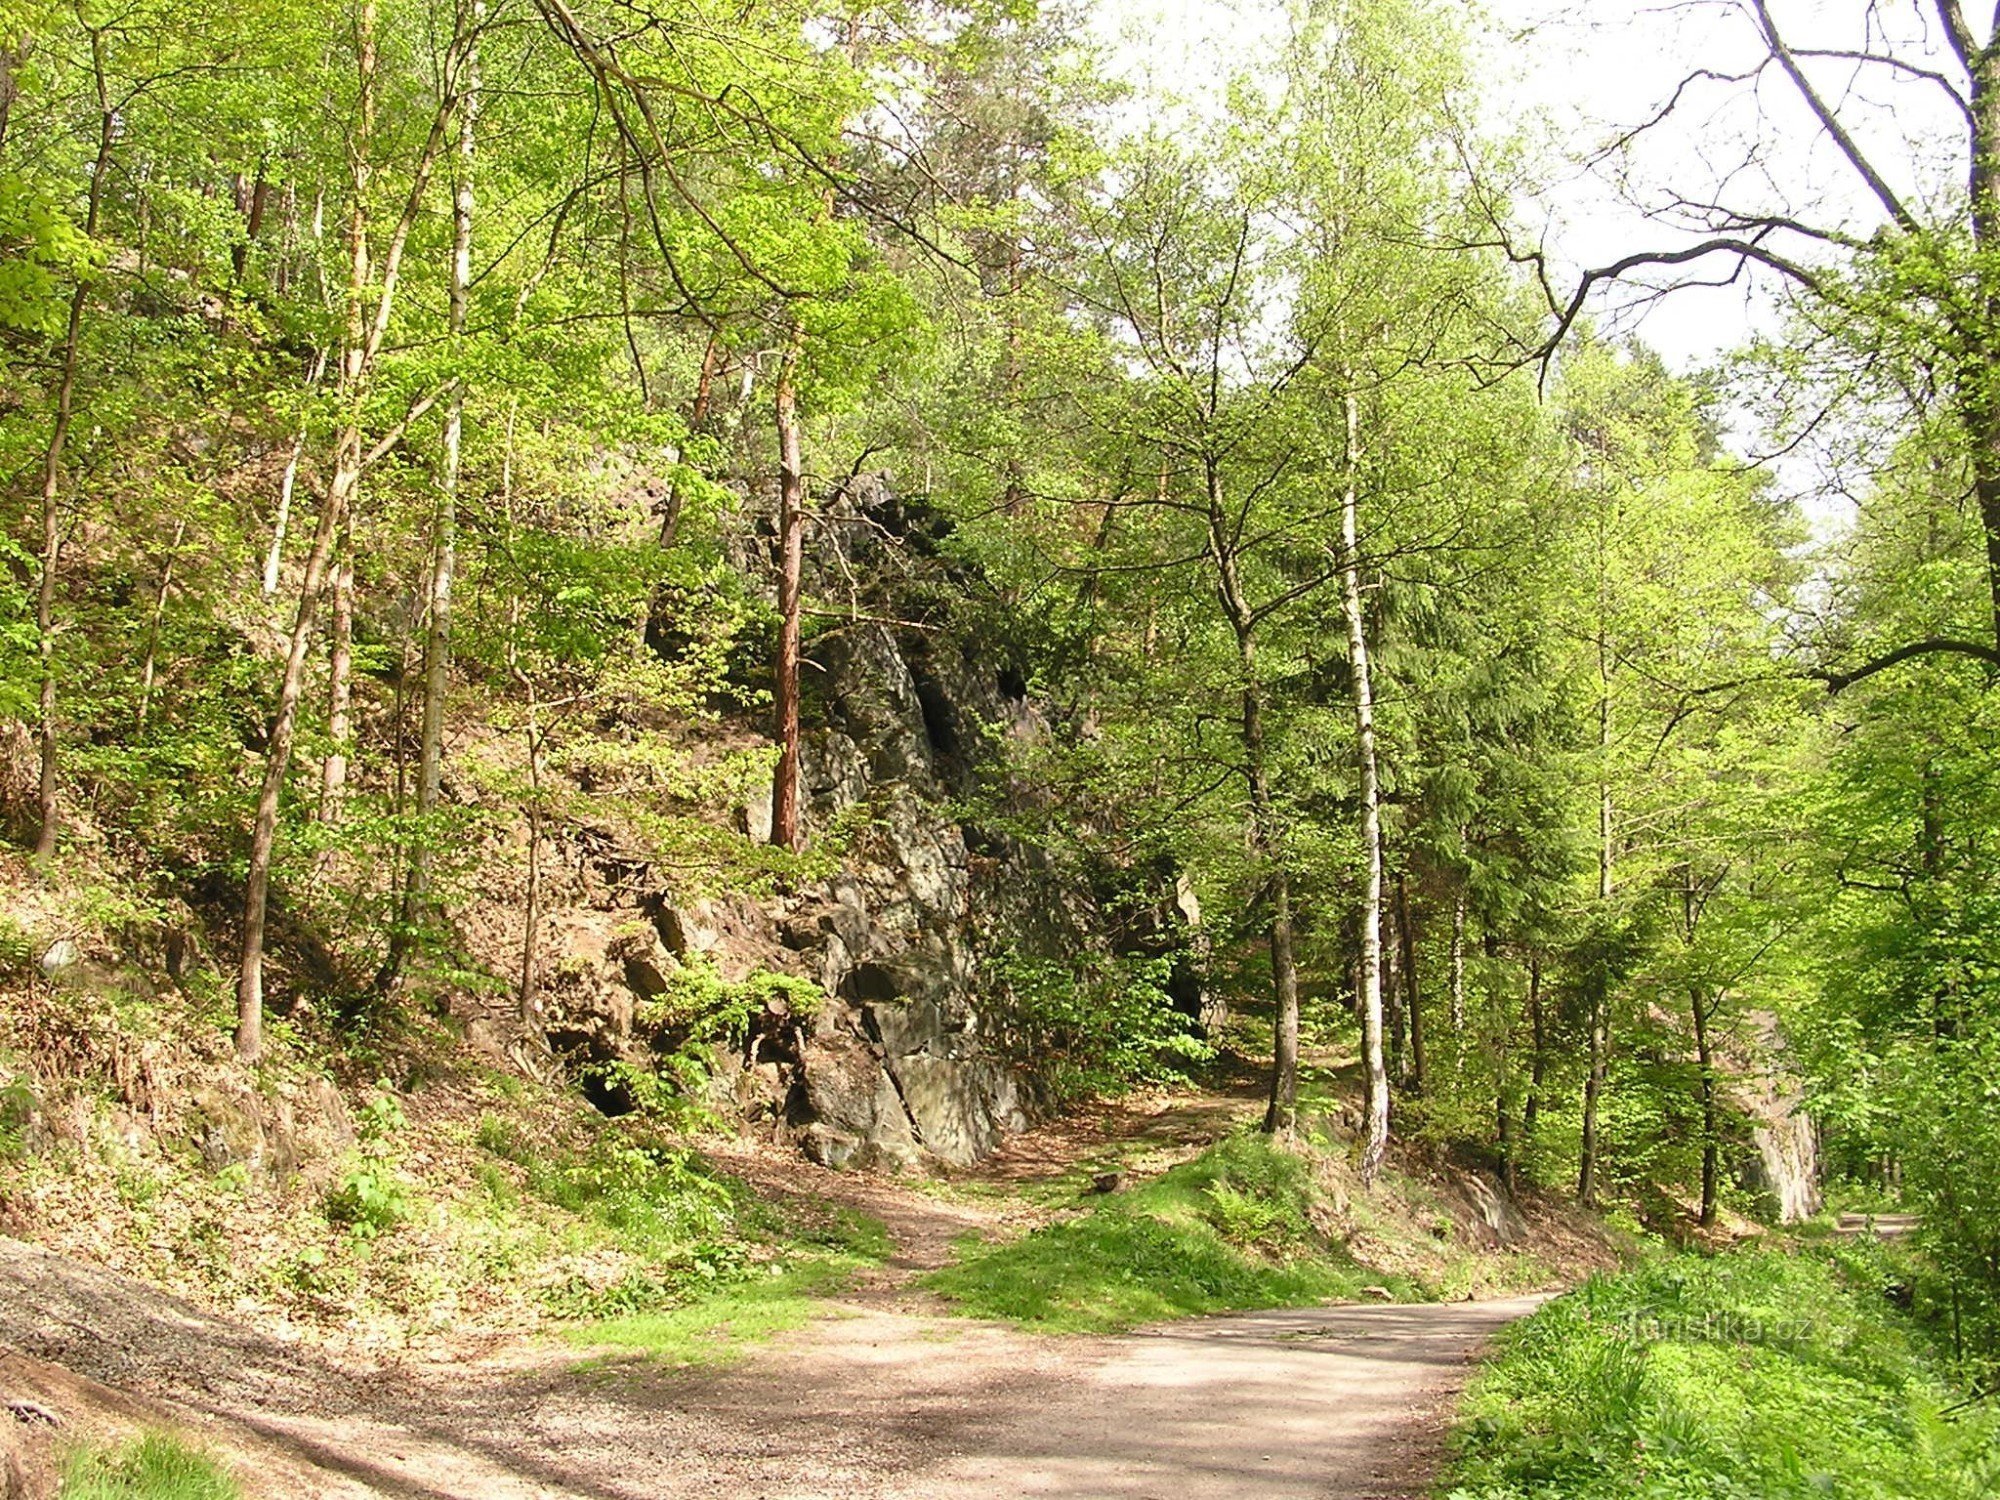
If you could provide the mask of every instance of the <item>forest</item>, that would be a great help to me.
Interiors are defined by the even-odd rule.
[[[457,1297],[585,1255],[584,1228],[432,1241],[463,1189],[492,1223],[574,1215],[619,1270],[534,1282],[535,1317],[671,1320],[770,1271],[791,1310],[866,1248],[874,1200],[774,1229],[771,1185],[713,1141],[747,1132],[829,1167],[977,1166],[1015,1134],[1179,1089],[1239,1102],[1236,1128],[1191,1166],[1081,1159],[1058,1217],[994,1252],[937,1261],[937,1296],[1086,1333],[1187,1313],[1376,1296],[1451,1301],[1450,1278],[1363,1252],[1403,1232],[1324,1218],[1445,1180],[1610,1237],[1619,1265],[1520,1324],[1476,1383],[1437,1495],[1981,1495],[2000,1472],[1988,1398],[2000,1379],[2000,93],[2000,23],[1955,0],[1696,0],[1618,19],[1712,39],[1713,53],[1603,127],[1527,101],[1516,70],[1552,33],[1442,0],[1271,0],[1175,91],[1139,74],[1086,0],[4,0],[0,42],[0,1232],[259,1321],[418,1324],[417,1262]],[[156,1438],[69,1453],[52,1493],[199,1495],[206,1460]],[[1184,1228],[1228,1261],[1195,1300],[1039,1303],[1086,1273],[1152,1289]],[[1568,243],[1549,194],[1584,178],[1634,205],[1601,260]],[[1720,295],[1753,310],[1724,348],[1689,359],[1647,340]],[[1757,1388],[1721,1399],[1727,1319],[1820,1318],[1810,1339],[1741,1339]],[[1710,1318],[1685,1367],[1606,1326]],[[330,1144],[275,1144],[325,1088]],[[771,1494],[888,1494],[851,1479]]]

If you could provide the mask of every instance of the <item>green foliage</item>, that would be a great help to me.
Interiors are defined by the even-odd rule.
[[[1166,987],[1175,962],[1172,957],[1149,958],[1084,954],[1067,961],[1000,952],[989,957],[985,967],[1023,1055],[1032,1058],[1058,1098],[1115,1092],[1142,1083],[1185,1082],[1193,1067],[1216,1056],[1214,1046],[1196,1032],[1194,1019],[1179,1011]]]
[[[1236,55],[1208,110],[1111,113],[1074,6],[983,3],[851,28],[809,6],[575,3],[554,32],[493,9],[471,159],[427,155],[459,122],[438,64],[474,8],[410,3],[381,13],[371,81],[347,10],[139,0],[124,9],[10,8],[0,270],[0,718],[50,735],[67,885],[59,915],[0,914],[0,979],[27,990],[49,933],[73,924],[129,954],[234,928],[305,556],[344,453],[366,455],[365,500],[336,533],[321,629],[303,632],[297,743],[279,791],[269,977],[279,1054],[325,1045],[370,1061],[464,997],[548,985],[557,850],[703,894],[790,900],[877,856],[869,794],[918,789],[976,860],[1096,899],[1023,944],[1030,905],[968,873],[983,1019],[1064,1098],[1185,1077],[1213,1054],[1187,1010],[1272,992],[1275,896],[1286,891],[1311,1037],[1348,1045],[1368,856],[1386,862],[1397,1128],[1549,1188],[1592,1181],[1664,1232],[1704,1184],[1728,1207],[1749,1134],[1729,1100],[1734,1076],[1795,1046],[1836,1173],[1925,1212],[1919,1304],[1949,1313],[1966,1367],[2000,1363],[2000,706],[1978,649],[1993,629],[1989,539],[1973,490],[1994,350],[1968,313],[1992,276],[1950,194],[1928,222],[1817,240],[1814,303],[1729,377],[1763,385],[1776,452],[1852,421],[1854,525],[1815,549],[1781,487],[1728,453],[1732,391],[1579,335],[1540,391],[1520,355],[1544,339],[1543,287],[1503,247],[1525,150],[1493,131],[1473,24],[1444,0],[1325,0]],[[852,733],[870,768],[796,853],[743,833],[770,783],[772,388],[781,369],[801,401],[810,518],[803,614],[809,640],[880,628],[902,642],[939,773],[895,763],[864,704],[807,696],[819,728]],[[524,1189],[699,1275],[731,1276],[732,1193],[673,1149],[615,1134],[557,1162],[482,1124],[489,1200]],[[1234,1298],[1316,1243],[1308,1194],[1238,1173],[1157,1214],[1108,1205],[1068,1226],[1086,1282],[1185,1234],[1208,1278],[1183,1299]],[[651,1125],[696,1125],[713,1053],[824,999],[801,981],[688,961],[640,1016],[665,1062],[599,1066]],[[323,1208],[352,1241],[388,1238],[417,1213],[385,1095]],[[426,630],[449,623],[444,796],[417,812]],[[950,754],[931,697],[960,673],[998,673],[1011,708]],[[1345,629],[1349,582],[1368,655],[1382,838],[1361,847],[1360,658]],[[1821,669],[1934,638],[1966,647],[1819,693]],[[471,282],[457,323],[446,187],[472,173]],[[193,962],[175,980],[211,1025],[228,1014],[223,966]],[[19,836],[39,817],[31,766],[9,764],[1,810]],[[651,1272],[589,1296],[636,1310],[680,1274]],[[0,1093],[0,1153],[19,1153],[28,1105]],[[350,631],[342,724],[324,624]],[[644,122],[605,169],[605,121]],[[143,1019],[158,997],[122,983],[112,1005]],[[449,619],[423,601],[453,555]]]
[[[346,1228],[359,1237],[369,1238],[391,1231],[406,1221],[413,1209],[409,1192],[394,1169],[382,1163],[368,1163],[349,1169],[328,1193],[324,1206],[328,1221]]]
[[[1745,1251],[1711,1259],[1665,1258],[1619,1275],[1597,1278],[1505,1334],[1500,1356],[1477,1378],[1463,1408],[1454,1466],[1441,1491],[1455,1500],[1589,1500],[1636,1496],[1670,1500],[1789,1500],[1834,1493],[1887,1500],[1967,1500],[1989,1493],[2000,1471],[1992,1414],[1962,1404],[1918,1330],[1887,1303],[1878,1267],[1863,1257],[1844,1260],[1778,1251]]]
[[[701,1092],[715,1065],[718,1048],[741,1048],[758,1018],[767,1014],[804,1019],[816,1014],[826,998],[820,986],[797,976],[758,969],[737,982],[723,979],[714,959],[692,953],[669,969],[663,990],[638,1008],[636,1019],[642,1033],[651,1038],[654,1059],[645,1065],[622,1059],[588,1064],[584,1072],[606,1089],[621,1092],[641,1115],[660,1123],[696,1124],[706,1117]]]
[[[37,1099],[29,1080],[24,1076],[17,1076],[0,1083],[0,1160],[17,1159],[26,1148],[25,1132],[37,1106]]]
[[[1353,1295],[1379,1280],[1314,1226],[1325,1211],[1308,1163],[1263,1136],[1238,1135],[1129,1192],[1104,1196],[1074,1216],[997,1247],[962,1244],[957,1263],[926,1278],[926,1284],[966,1313],[1062,1331],[1108,1331],[1203,1312],[1312,1304]],[[1404,1297],[1421,1297],[1422,1290],[1403,1278],[1389,1279]]]
[[[17,982],[29,978],[35,971],[37,955],[35,938],[11,916],[0,916],[0,975]]]
[[[357,1238],[370,1239],[394,1230],[411,1218],[415,1206],[409,1187],[392,1159],[393,1140],[407,1125],[399,1102],[387,1091],[376,1094],[357,1114],[358,1162],[346,1171],[325,1197],[324,1210],[329,1222],[344,1227]]]
[[[602,1226],[621,1242],[660,1259],[715,1266],[725,1262],[745,1200],[740,1186],[711,1172],[693,1152],[644,1140],[636,1132],[613,1125],[603,1126],[583,1152],[539,1155],[499,1121],[482,1122],[478,1138],[482,1147],[524,1167],[528,1190],[539,1198]]]
[[[741,1042],[753,1018],[768,1009],[803,1019],[816,1015],[827,997],[818,985],[801,977],[759,969],[739,981],[724,980],[715,961],[704,954],[689,954],[667,976],[667,988],[640,1008],[639,1023],[693,1043]]]
[[[73,1451],[64,1464],[59,1493],[63,1500],[239,1500],[242,1490],[219,1463],[202,1450],[156,1431],[115,1452],[83,1447]]]

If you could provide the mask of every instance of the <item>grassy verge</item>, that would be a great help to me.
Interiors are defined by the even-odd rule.
[[[1833,1495],[1852,1500],[1981,1500],[2000,1492],[2000,1419],[1956,1389],[1918,1327],[1883,1295],[1895,1272],[1875,1250],[1793,1253],[1752,1249],[1709,1259],[1682,1256],[1593,1281],[1509,1331],[1499,1355],[1477,1378],[1464,1403],[1453,1465],[1440,1493],[1452,1500],[1796,1500]]]
[[[122,1449],[78,1448],[65,1461],[59,1492],[60,1500],[240,1500],[241,1490],[220,1465],[203,1453],[163,1434],[150,1434]]]
[[[845,1287],[855,1272],[886,1259],[891,1249],[890,1236],[880,1222],[842,1209],[814,1224],[793,1226],[786,1258],[721,1280],[669,1306],[580,1323],[565,1330],[566,1338],[580,1345],[633,1352],[678,1368],[724,1364],[742,1356],[753,1345],[800,1326],[826,1311],[825,1299]]]
[[[1354,1261],[1337,1233],[1337,1218],[1316,1179],[1313,1163],[1258,1135],[1237,1135],[1128,1192],[1097,1198],[1082,1213],[995,1248],[965,1244],[956,1264],[929,1275],[925,1283],[964,1312],[1055,1331],[1108,1331],[1190,1314],[1314,1303],[1359,1296],[1366,1287],[1381,1286],[1405,1301],[1424,1298],[1427,1288],[1407,1277],[1386,1277]]]
[[[731,1286],[673,1308],[577,1325],[564,1332],[572,1343],[642,1354],[656,1361],[679,1368],[723,1365],[741,1357],[749,1347],[801,1326],[825,1311],[824,1298],[840,1289],[846,1279],[843,1266],[822,1262],[788,1268],[768,1277]]]

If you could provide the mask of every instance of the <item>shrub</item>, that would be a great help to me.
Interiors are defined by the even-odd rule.
[[[408,1191],[387,1167],[372,1162],[350,1170],[328,1194],[324,1206],[327,1219],[364,1237],[372,1237],[393,1230],[409,1218],[412,1206]]]
[[[324,1210],[329,1221],[368,1239],[390,1231],[407,1221],[414,1209],[410,1193],[390,1161],[390,1141],[407,1124],[400,1106],[391,1094],[378,1093],[358,1112],[357,1131],[360,1160],[325,1197]]]
[[[1185,1082],[1189,1067],[1214,1057],[1214,1048],[1196,1033],[1194,1020],[1177,1009],[1167,987],[1174,963],[1171,957],[1149,959],[1083,954],[1072,960],[1038,960],[1003,954],[986,959],[988,975],[1022,1047],[1030,1051],[1060,1097],[1112,1092],[1143,1082]]]

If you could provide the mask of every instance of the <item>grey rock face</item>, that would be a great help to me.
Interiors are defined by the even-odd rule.
[[[712,963],[725,981],[771,971],[811,980],[827,997],[813,1016],[759,1016],[739,1055],[718,1059],[717,1102],[830,1166],[907,1166],[925,1157],[972,1163],[1029,1122],[1039,1090],[999,1035],[981,962],[995,952],[1060,957],[1095,939],[1089,896],[1057,879],[1032,850],[979,836],[975,855],[950,800],[973,789],[989,759],[987,735],[1041,732],[1022,692],[1008,692],[1006,657],[930,632],[895,630],[879,620],[911,616],[898,597],[917,549],[886,541],[909,519],[883,489],[863,480],[825,506],[807,568],[830,589],[856,579],[855,620],[812,643],[801,776],[807,834],[858,825],[838,874],[816,886],[760,902],[724,902],[666,888],[649,894],[644,937],[572,944],[567,983],[556,987],[551,1040],[577,1057],[627,1059],[634,1045],[663,1040],[634,1035],[634,1007],[669,989],[677,964]]]
[[[1732,1060],[1737,1075],[1726,1083],[1726,1092],[1750,1120],[1753,1153],[1739,1165],[1739,1177],[1744,1187],[1766,1197],[1780,1224],[1797,1223],[1815,1216],[1824,1205],[1819,1185],[1819,1137],[1814,1122],[1806,1112],[1803,1088],[1795,1077],[1788,1076],[1780,1061],[1790,1054],[1777,1017],[1764,1011],[1749,1016],[1751,1032],[1756,1039],[1758,1064]]]
[[[878,622],[919,613],[902,596],[925,543],[896,529],[916,524],[880,487],[860,480],[817,517],[808,569],[830,594],[852,583],[854,620],[812,643],[801,780],[808,836],[823,837],[836,825],[857,828],[833,878],[765,901],[713,898],[666,887],[640,893],[643,921],[619,911],[564,935],[559,981],[549,986],[550,1043],[582,1064],[624,1060],[673,1038],[647,1034],[645,1003],[669,991],[680,966],[709,963],[726,982],[769,971],[810,980],[827,998],[810,1016],[769,1013],[756,1018],[740,1054],[717,1059],[716,1102],[830,1166],[900,1167],[926,1156],[969,1164],[1030,1123],[1039,1096],[1028,1060],[1010,1050],[994,1006],[993,956],[1064,958],[1103,941],[1088,892],[1058,876],[1035,850],[964,828],[952,800],[971,792],[992,769],[989,736],[1042,733],[999,643],[970,644],[938,631],[896,629]],[[753,836],[769,812],[758,807],[738,821]]]

